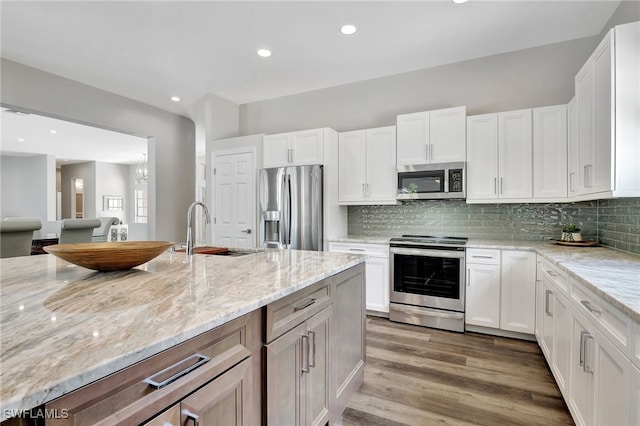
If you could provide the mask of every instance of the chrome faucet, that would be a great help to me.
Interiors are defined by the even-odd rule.
[[[206,218],[206,223],[211,223],[211,220],[207,206],[202,202],[197,201],[191,204],[188,209],[187,216],[188,214],[187,231],[187,242],[186,255],[193,255],[193,237],[192,232],[193,234],[192,227],[192,211],[195,206],[199,205],[203,208]]]

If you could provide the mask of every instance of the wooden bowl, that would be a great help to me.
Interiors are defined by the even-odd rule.
[[[73,264],[98,271],[116,271],[129,269],[149,261],[166,251],[174,243],[163,241],[129,241],[125,242],[107,242],[85,243],[61,244],[45,246],[44,251]]]

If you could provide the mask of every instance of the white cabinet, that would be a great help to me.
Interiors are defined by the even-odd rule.
[[[573,318],[572,361],[571,368],[572,370],[569,403],[577,425],[628,425],[630,409],[629,404],[634,402],[629,398],[631,393],[630,383],[631,363],[598,329],[578,311],[574,309],[572,313]]]
[[[329,251],[347,253],[368,255],[366,262],[366,309],[372,313],[389,313],[389,294],[390,290],[389,285],[390,281],[389,272],[389,247],[385,244],[357,243],[338,242],[329,242]]]
[[[532,199],[532,134],[531,109],[521,110],[467,117],[467,184],[468,188],[467,197],[468,201],[521,200]]]
[[[339,204],[396,204],[396,125],[378,128],[345,132],[339,133]]]
[[[324,164],[324,135],[325,129],[315,129],[270,135],[263,136],[263,168],[294,165]]]
[[[536,259],[534,252],[523,251],[502,250],[501,275],[500,318],[500,329],[529,334],[534,334],[535,320],[535,293]]]
[[[575,197],[581,193],[578,183],[579,171],[579,145],[576,100],[574,96],[567,105],[567,131],[568,159],[567,164],[568,168],[567,185],[567,194],[569,198]]]
[[[535,253],[526,251],[483,249],[477,249],[469,248],[466,255],[467,277],[465,319],[467,325],[496,329],[527,334],[535,334],[536,262]]]
[[[465,320],[466,324],[494,328],[500,328],[500,250],[493,250],[468,249],[466,254],[467,264],[466,300],[465,315]]]
[[[631,368],[630,395],[629,402],[630,411],[629,418],[630,419],[629,424],[634,425],[640,424],[640,370],[634,364]]]
[[[466,132],[465,128],[466,106],[457,107],[407,114],[397,115],[397,165],[410,165],[466,161],[465,144]]]
[[[550,199],[567,197],[567,105],[562,105],[553,106],[533,109],[533,194],[534,198]]]
[[[617,26],[608,33],[575,77],[578,149],[577,192],[584,199],[611,197],[631,197],[640,195],[640,120],[640,83],[638,77],[640,73],[640,21]]]

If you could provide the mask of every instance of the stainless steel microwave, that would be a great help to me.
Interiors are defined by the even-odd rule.
[[[404,166],[397,166],[397,187],[398,191],[397,196],[397,200],[428,199],[466,199],[466,185],[465,162],[453,162],[451,163],[444,163]]]

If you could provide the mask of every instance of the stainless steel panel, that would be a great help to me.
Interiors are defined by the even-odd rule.
[[[464,332],[464,313],[444,311],[422,307],[390,303],[389,319],[392,321],[405,323],[459,332]]]
[[[264,247],[321,251],[322,247],[323,233],[322,198],[323,188],[323,170],[321,165],[304,166],[264,169],[260,171],[259,189],[260,193],[260,217],[262,222],[260,228],[261,233],[260,240]],[[272,238],[276,232],[279,238]]]

